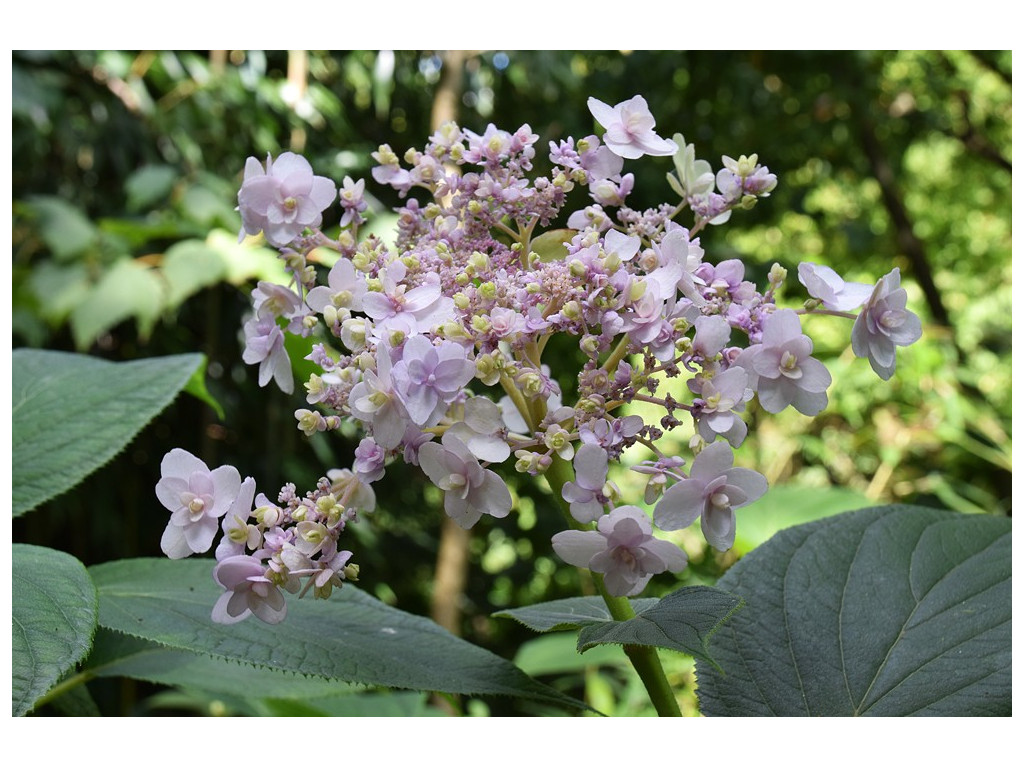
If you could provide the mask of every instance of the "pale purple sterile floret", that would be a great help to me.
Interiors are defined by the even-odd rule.
[[[161,463],[161,477],[155,488],[157,498],[172,514],[161,540],[161,549],[169,558],[176,559],[207,551],[211,546],[218,527],[218,521],[229,509],[239,494],[241,483],[239,472],[234,466],[226,465],[211,471],[204,462],[183,449],[175,448],[166,454]]]
[[[847,282],[829,267],[808,262],[801,262],[798,267],[799,280],[806,288],[810,296],[820,300],[825,309],[836,311],[849,311],[861,306],[870,296],[874,286],[867,284]]]
[[[494,402],[484,396],[470,397],[464,405],[463,420],[452,424],[447,431],[463,442],[474,456],[482,461],[497,463],[505,461],[511,455],[511,450],[503,435],[506,429],[500,410]]]
[[[373,435],[377,443],[386,450],[390,450],[398,446],[410,422],[410,418],[397,394],[391,374],[392,366],[389,347],[385,344],[378,344],[376,351],[376,370],[364,370],[362,381],[352,388],[348,402],[350,410],[357,419],[372,425]]]
[[[262,230],[268,242],[277,247],[285,247],[298,237],[306,227],[318,227],[322,220],[322,212],[334,202],[336,191],[334,183],[326,177],[314,176],[311,165],[304,157],[286,151],[275,161],[268,155],[265,171],[256,158],[250,157],[246,162],[244,180],[238,195],[239,208],[243,223],[239,240],[246,234],[255,235]]]
[[[246,344],[243,354],[243,361],[248,364],[259,363],[258,381],[262,388],[273,378],[283,392],[292,394],[294,387],[291,362],[284,345],[284,334],[273,315],[267,314],[262,316],[256,316],[247,321],[243,327]]]
[[[733,453],[725,443],[717,442],[708,446],[694,459],[689,477],[668,489],[654,511],[654,521],[662,530],[674,530],[688,527],[700,516],[703,534],[710,545],[721,552],[732,547],[735,536],[735,523],[734,508],[746,505],[761,497],[767,490],[767,482],[762,475],[752,470],[733,467]]]
[[[696,377],[688,382],[689,388],[698,396],[693,405],[693,413],[698,433],[705,442],[712,443],[720,434],[734,447],[738,447],[746,437],[747,427],[737,413],[744,411],[746,401],[752,398],[753,392],[748,386],[748,372],[738,365],[715,374],[712,378]]]
[[[395,261],[380,271],[378,276],[383,290],[368,292],[363,296],[363,311],[375,321],[377,333],[383,333],[393,327],[402,327],[403,322],[411,324],[417,333],[428,332],[435,325],[449,319],[454,309],[454,302],[450,297],[442,296],[441,286],[435,282],[426,282],[411,289],[403,282],[407,272],[406,266],[400,261]]]
[[[668,571],[676,573],[686,568],[687,558],[684,552],[672,543],[655,538],[650,520],[640,508],[633,506],[621,506],[599,519],[596,531],[563,531],[552,537],[553,549],[565,562],[603,574],[605,587],[610,594],[616,596],[629,596],[637,594],[647,585],[653,575]]]
[[[882,379],[888,380],[895,372],[895,346],[909,346],[922,336],[922,326],[919,317],[911,311],[906,309],[907,295],[906,290],[900,287],[900,273],[898,269],[894,269],[878,281],[855,322],[852,333],[852,345],[855,356],[868,358],[872,368]]]
[[[655,156],[671,156],[679,149],[675,142],[660,137],[654,132],[655,120],[648,107],[646,100],[638,95],[627,101],[621,102],[613,107],[593,97],[588,99],[588,107],[596,120],[606,131],[603,140],[606,146],[618,156],[629,159],[636,159],[645,154]]]
[[[827,406],[826,390],[831,383],[831,375],[823,364],[810,356],[813,350],[813,341],[802,333],[799,317],[793,310],[781,309],[771,314],[764,322],[761,343],[750,346],[739,355],[735,364],[746,368],[761,405],[770,413],[778,413],[789,405],[805,415],[814,416]]]
[[[275,624],[284,620],[286,613],[286,601],[280,590],[266,575],[267,568],[257,558],[247,555],[235,555],[220,561],[214,569],[213,577],[226,591],[217,601],[212,612],[212,621],[223,624],[233,624],[253,615],[266,623]]]
[[[364,483],[372,483],[382,478],[385,472],[384,465],[387,452],[370,437],[366,437],[361,440],[354,453],[353,470]]]
[[[497,518],[507,517],[513,503],[506,484],[495,472],[482,468],[476,458],[462,441],[446,432],[441,443],[426,443],[419,450],[420,467],[435,485],[445,492],[444,505],[446,513],[462,528],[471,528],[485,513]]]
[[[594,522],[604,515],[608,499],[602,492],[607,479],[608,465],[608,457],[605,449],[595,444],[589,443],[581,446],[574,457],[573,464],[575,472],[575,482],[565,482],[561,490],[562,498],[569,502],[572,517],[582,523]]]
[[[465,349],[453,341],[444,341],[435,347],[425,336],[414,336],[406,341],[402,349],[402,358],[394,364],[391,374],[395,389],[413,423],[422,428],[432,427],[439,423],[449,406],[474,377],[476,372],[475,362],[467,357]]]

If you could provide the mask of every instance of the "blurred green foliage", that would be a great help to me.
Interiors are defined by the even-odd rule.
[[[791,411],[769,419],[756,410],[739,461],[761,469],[773,485],[795,487],[776,504],[759,504],[757,536],[792,523],[792,501],[805,489],[839,489],[825,508],[840,509],[851,497],[949,507],[968,512],[1010,514],[1011,98],[1010,52],[504,52],[470,52],[462,57],[460,124],[481,133],[489,121],[510,131],[527,122],[541,137],[536,165],[546,167],[546,141],[595,132],[586,97],[616,103],[640,92],[649,101],[662,136],[681,131],[706,160],[755,152],[781,179],[771,198],[700,238],[710,261],[743,257],[751,279],[761,283],[774,261],[790,269],[790,290],[781,301],[800,303],[795,266],[804,259],[828,264],[849,279],[871,283],[897,265],[926,329],[921,343],[900,351],[897,375],[883,383],[850,351],[848,322],[816,317],[806,325],[834,378],[828,410],[812,420]],[[15,524],[15,539],[67,550],[87,564],[136,555],[156,555],[165,518],[152,493],[162,455],[176,445],[203,457],[211,466],[230,461],[271,495],[285,481],[306,490],[327,468],[350,465],[356,436],[301,438],[291,415],[298,401],[272,389],[261,390],[241,358],[240,328],[255,281],[282,275],[271,250],[237,242],[234,198],[245,158],[291,149],[306,154],[318,175],[369,177],[370,153],[386,141],[399,153],[426,142],[445,52],[52,51],[13,53],[13,344],[77,350],[116,360],[200,351],[208,357],[208,393],[225,408],[223,420],[198,399],[182,399],[135,440],[123,456],[75,490]],[[488,619],[493,610],[578,594],[578,574],[552,556],[549,538],[562,527],[542,481],[512,478],[517,515],[477,525],[470,542],[470,574],[463,602],[465,637],[510,658],[531,635],[513,623]],[[412,613],[428,613],[440,529],[439,496],[417,473],[395,464],[378,488],[379,510],[351,530],[366,589]],[[195,707],[204,698],[145,699],[154,689],[141,685],[133,697],[100,679],[89,686],[103,712]],[[692,530],[673,534],[690,554],[689,583],[712,583],[738,555],[711,553]],[[656,205],[668,197],[669,158],[650,158],[627,168],[637,173],[633,207]],[[550,671],[560,688],[602,702],[610,686],[626,690],[628,676],[593,676],[591,667]],[[390,227],[395,195],[370,183],[375,228]],[[692,661],[670,670],[685,708],[693,712]],[[645,479],[623,470],[616,479],[627,498],[637,499]],[[678,586],[665,577],[651,583],[654,592]],[[493,712],[515,712],[514,703],[498,702]],[[567,211],[590,202],[581,190]]]

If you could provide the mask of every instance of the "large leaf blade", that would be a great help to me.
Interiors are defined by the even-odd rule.
[[[44,350],[17,349],[13,352],[12,413],[13,516],[19,516],[69,489],[114,457],[146,424],[172,401],[202,362],[202,355],[194,354],[149,359],[125,363],[113,363],[82,355]]]
[[[584,705],[533,680],[508,661],[452,635],[429,620],[387,606],[354,587],[348,585],[329,600],[290,599],[287,620],[273,627],[252,619],[228,626],[213,623],[209,614],[220,592],[210,577],[212,561],[141,559],[103,564],[90,569],[100,594],[100,626],[175,648],[283,671],[361,684],[475,695],[509,695],[577,707]]]
[[[718,585],[745,598],[748,607],[712,639],[710,649],[723,672],[698,661],[699,693],[703,713],[713,715],[926,715],[1009,714],[1011,682],[1010,616],[1010,521],[1003,518],[965,516],[942,510],[892,505],[862,510],[786,530],[739,562]]]
[[[75,558],[63,552],[33,545],[14,544],[12,554],[12,707],[14,716],[24,715],[33,708],[35,702],[88,652],[96,626],[97,614],[96,590],[84,566]]]

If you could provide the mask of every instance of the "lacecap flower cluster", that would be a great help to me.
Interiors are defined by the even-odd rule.
[[[200,460],[177,448],[165,457],[157,497],[172,513],[161,547],[172,558],[208,550],[221,529],[214,578],[226,590],[212,611],[215,622],[234,622],[253,614],[270,623],[285,618],[283,590],[325,597],[359,572],[339,540],[347,525],[375,507],[373,486],[396,460],[417,466],[444,494],[444,511],[461,527],[510,514],[513,499],[496,466],[541,476],[556,462],[571,462],[575,479],[554,489],[567,504],[573,527],[552,537],[553,549],[566,562],[600,573],[611,595],[637,595],[657,573],[686,568],[686,554],[654,533],[684,528],[697,521],[712,548],[728,550],[735,537],[735,510],[766,493],[766,478],[752,470],[733,466],[733,450],[746,439],[745,409],[754,397],[769,414],[791,407],[811,417],[825,408],[831,377],[802,329],[800,315],[823,313],[853,318],[852,348],[885,380],[894,373],[895,347],[909,345],[922,335],[896,268],[873,285],[846,282],[829,267],[803,262],[798,276],[811,298],[799,309],[781,308],[774,299],[787,271],[774,264],[763,292],[746,278],[741,260],[707,261],[698,234],[770,194],[778,180],[755,156],[725,157],[716,173],[679,134],[663,139],[645,100],[639,96],[614,106],[590,98],[588,108],[605,133],[548,143],[549,174],[531,175],[539,138],[527,124],[511,133],[489,125],[481,135],[447,122],[421,148],[398,154],[385,144],[374,154],[373,180],[396,189],[403,199],[394,247],[362,232],[365,182],[345,178],[340,189],[294,153],[247,161],[238,203],[242,221],[241,237],[260,234],[279,251],[293,279],[289,285],[259,284],[252,294],[253,315],[245,324],[244,362],[258,366],[261,387],[272,379],[288,394],[294,386],[285,333],[317,337],[310,359],[320,370],[304,384],[307,407],[295,411],[298,427],[309,436],[356,421],[364,431],[351,468],[331,471],[305,496],[289,484],[272,502],[230,466],[211,470]],[[674,157],[673,201],[642,211],[627,205],[634,181],[624,163],[646,155]],[[653,519],[636,504],[620,505],[620,491],[608,481],[608,465],[637,443],[649,450],[649,459],[629,468],[647,477],[644,503],[653,506]],[[564,391],[544,361],[545,348],[556,333],[572,337],[584,360],[572,391]],[[660,450],[662,435],[685,424],[694,428],[690,458]],[[337,203],[342,210],[340,235],[333,240],[320,229],[324,210]],[[323,284],[309,256],[317,249],[338,254]],[[656,406],[657,420],[621,413],[636,401]],[[568,201],[578,187],[590,197],[581,209]]]

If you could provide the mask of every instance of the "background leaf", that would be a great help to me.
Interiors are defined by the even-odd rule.
[[[169,286],[168,305],[175,308],[188,298],[202,289],[219,283],[226,276],[226,266],[219,253],[209,247],[202,240],[187,240],[178,243],[169,248],[164,256],[163,265],[163,274]]]
[[[228,626],[213,623],[209,615],[220,591],[211,578],[212,560],[137,559],[94,566],[92,572],[100,594],[100,626],[176,648],[290,672],[372,685],[467,694],[508,695],[579,707],[584,705],[532,680],[510,662],[453,636],[429,620],[387,606],[349,585],[329,601],[290,599],[286,621],[273,627],[252,619]]]
[[[96,590],[84,566],[75,558],[65,553],[48,548],[14,543],[12,555],[12,704],[14,716],[21,716],[31,710],[36,701],[89,651],[98,613]]]
[[[42,350],[18,349],[13,352],[13,416],[12,420],[13,460],[13,513],[15,517],[68,490],[116,455],[149,421],[172,401],[202,362],[202,355],[194,354],[147,359],[128,363],[113,363],[82,355]]]
[[[138,211],[151,207],[167,198],[170,194],[179,175],[178,169],[165,165],[146,165],[134,171],[125,181],[125,189],[127,196],[127,208],[131,211]]]
[[[784,531],[734,566],[718,585],[745,598],[748,606],[711,639],[710,649],[723,672],[698,661],[699,696],[703,713],[710,715],[817,715],[1009,715],[1011,711],[1011,590],[1010,521],[1006,518],[966,516],[943,510],[898,505],[861,510]]]
[[[736,539],[733,550],[738,555],[744,555],[764,543],[779,531],[801,524],[828,517],[843,512],[863,508],[871,504],[867,497],[857,491],[841,487],[808,488],[795,485],[772,486],[765,495],[751,504],[736,510]]]
[[[139,334],[143,339],[149,335],[165,305],[164,289],[163,284],[154,270],[137,260],[125,257],[108,270],[79,304],[71,311],[70,320],[76,347],[80,350],[85,350],[100,336],[122,322],[133,317],[137,320]]]

